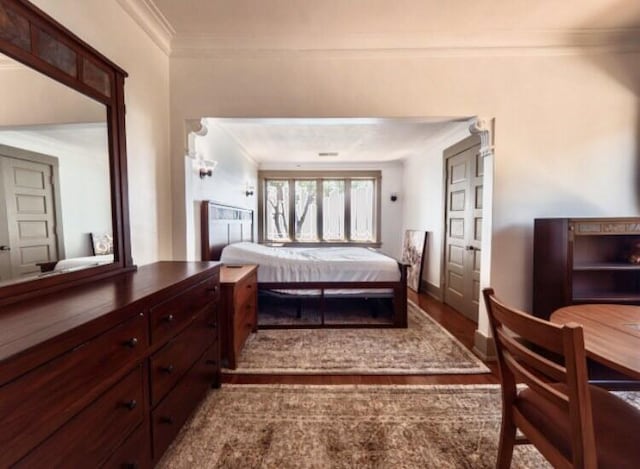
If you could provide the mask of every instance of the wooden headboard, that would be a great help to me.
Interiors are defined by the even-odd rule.
[[[253,210],[242,208],[223,205],[208,201],[201,201],[201,260],[219,260],[223,248],[230,244],[244,241],[253,242]]]

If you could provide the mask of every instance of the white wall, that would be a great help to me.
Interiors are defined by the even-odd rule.
[[[195,137],[195,152],[206,160],[216,161],[217,165],[211,177],[200,178],[198,161],[190,158],[185,158],[186,181],[185,186],[187,213],[185,227],[187,231],[187,260],[200,260],[200,201],[207,200],[227,205],[251,209],[257,214],[257,165],[227,133],[214,123],[208,123],[206,136]],[[256,192],[251,196],[245,196],[247,185],[254,187]],[[257,221],[254,225],[254,231],[257,230]]]
[[[59,176],[60,206],[55,209],[60,210],[62,221],[65,258],[88,256],[93,255],[89,233],[112,233],[112,219],[107,128],[105,123],[74,124],[47,126],[38,126],[13,130],[0,130],[0,143],[14,147],[55,157],[58,161]]]
[[[443,150],[462,140],[470,135],[468,123],[452,125],[451,132],[435,143],[424,153],[412,155],[405,160],[404,169],[404,185],[405,201],[403,209],[403,231],[407,229],[423,230],[428,232],[428,242],[422,278],[435,287],[440,287],[444,226],[444,167]]]
[[[400,260],[402,245],[402,233],[399,229],[402,225],[402,219],[404,199],[403,164],[399,161],[392,162],[370,163],[317,163],[313,164],[309,163],[300,164],[294,163],[264,163],[260,165],[260,170],[340,170],[344,171],[355,170],[381,170],[381,218],[382,222],[381,231],[381,251]],[[391,193],[399,193],[398,200],[393,203],[390,199]]]
[[[171,58],[172,135],[180,137],[184,119],[194,116],[213,115],[223,117],[261,117],[446,116],[477,115],[496,118],[496,141],[493,216],[493,252],[491,258],[491,282],[501,297],[518,307],[530,309],[532,282],[532,230],[534,218],[549,216],[633,216],[639,215],[638,162],[638,93],[640,86],[640,54],[609,52],[605,55],[579,50],[546,51],[522,49],[500,53],[479,51],[457,54],[402,51],[317,51],[308,54],[283,51],[266,57],[256,53],[234,54],[230,52],[203,58],[181,57]],[[173,222],[179,226],[181,219],[178,213]],[[176,181],[184,177],[174,171]]]
[[[129,73],[125,83],[125,91],[130,217],[132,251],[134,262],[140,265],[172,257],[171,236],[171,211],[172,199],[170,190],[169,155],[169,59],[131,18],[117,2],[100,0],[33,0],[36,5]]]

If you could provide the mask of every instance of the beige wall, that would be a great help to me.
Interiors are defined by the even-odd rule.
[[[427,251],[424,258],[422,279],[436,288],[440,288],[441,282],[442,253],[444,245],[444,164],[443,152],[447,148],[469,136],[469,122],[452,126],[452,131],[447,135],[432,144],[427,152],[412,155],[406,159],[404,166],[404,186],[405,200],[402,221],[405,229],[425,230],[428,234]]]
[[[171,202],[169,164],[169,59],[124,11],[115,1],[93,0],[34,0],[35,4],[128,72],[129,76],[125,82],[126,120],[128,158],[130,214],[133,261],[140,265],[163,259],[171,258]]]
[[[184,258],[186,245],[184,185],[185,119],[205,117],[268,117],[447,116],[476,115],[496,118],[496,145],[491,282],[503,298],[527,309],[531,303],[532,222],[536,216],[613,216],[638,215],[638,93],[640,86],[640,54],[595,50],[589,53],[575,49],[486,49],[445,51],[414,49],[279,51],[261,52],[225,50],[200,58],[174,57],[167,77],[168,59],[113,1],[36,0],[37,4],[130,72],[126,90],[133,250],[138,264],[171,255],[171,221],[173,225],[173,258]],[[169,128],[171,133],[171,192],[167,165]],[[171,119],[169,126],[167,105],[170,101]],[[169,214],[173,195],[173,221]]]
[[[638,107],[637,90],[624,84],[640,82],[640,54],[589,55],[579,50],[563,50],[552,56],[545,56],[546,51],[521,49],[518,56],[509,56],[507,52],[484,57],[471,54],[447,57],[418,51],[316,52],[302,53],[276,52],[263,59],[258,53],[246,52],[238,55],[228,52],[209,58],[171,58],[171,92],[173,156],[180,154],[184,119],[198,116],[241,117],[449,116],[474,115],[496,118],[496,145],[491,282],[501,296],[521,307],[529,309],[531,302],[533,218],[549,216],[614,216],[638,215],[638,188],[635,180],[638,169]],[[174,187],[180,191],[182,158],[174,158]],[[180,230],[181,219],[179,206],[173,224]]]

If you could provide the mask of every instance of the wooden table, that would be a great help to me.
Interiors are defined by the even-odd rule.
[[[635,380],[640,380],[640,306],[605,304],[584,304],[564,307],[557,310],[550,317],[551,322],[558,324],[573,322],[583,325],[587,356],[593,360],[605,365]]]

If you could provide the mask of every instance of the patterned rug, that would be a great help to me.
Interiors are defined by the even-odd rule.
[[[499,434],[501,400],[499,386],[294,386],[224,385],[221,390],[212,392],[184,427],[157,467],[162,468],[223,468],[227,469],[276,468],[438,468],[494,468]],[[512,468],[550,468],[533,446],[516,446]]]
[[[262,374],[267,373],[290,374],[476,374],[490,371],[479,359],[414,303],[408,302],[408,329],[385,328],[381,329],[320,329],[260,330],[249,337],[240,356],[237,370],[223,370],[229,373]]]

